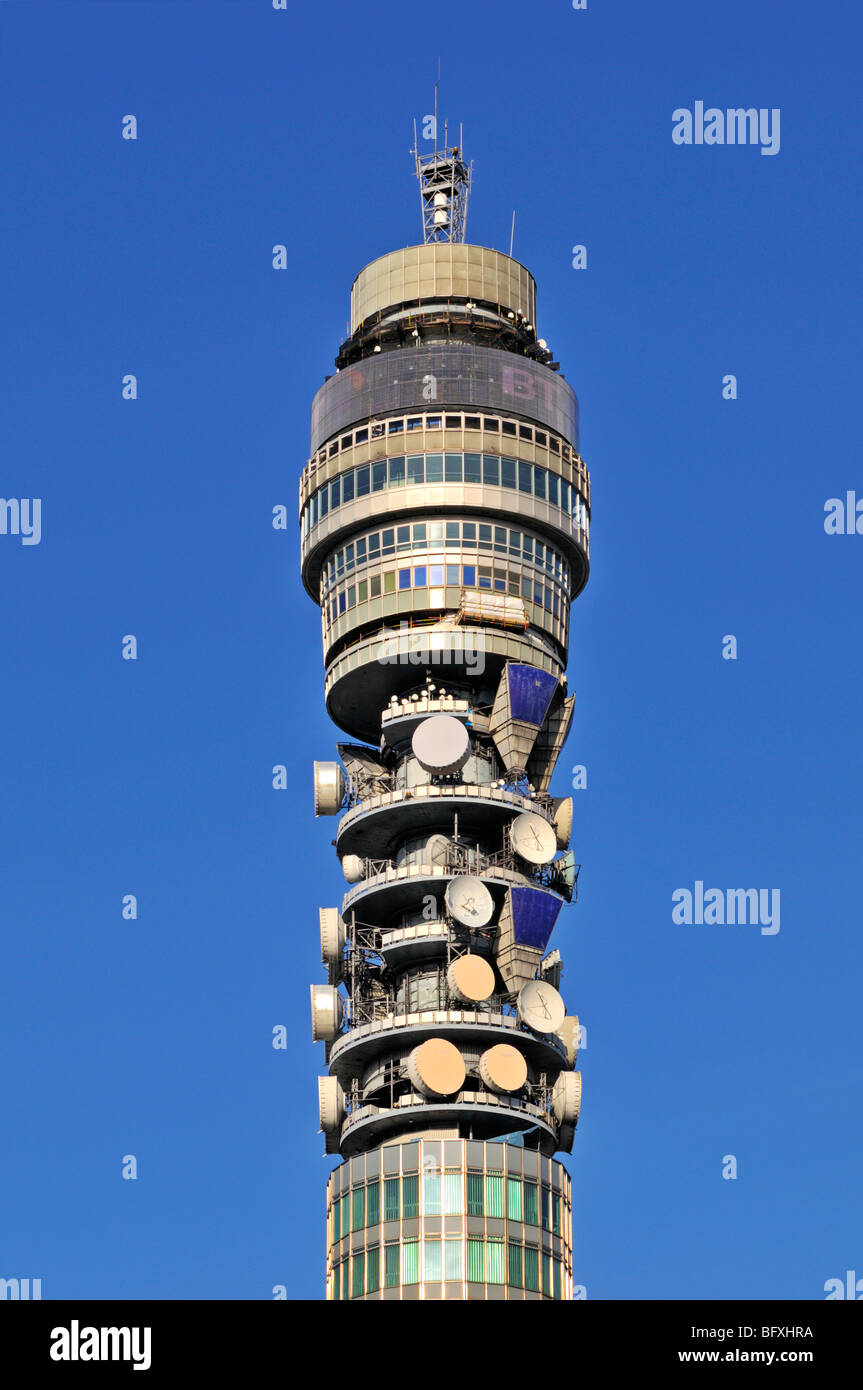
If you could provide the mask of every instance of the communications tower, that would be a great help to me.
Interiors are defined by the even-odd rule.
[[[338,816],[334,843],[347,886],[340,904],[320,908],[321,950],[328,981],[311,986],[313,1036],[325,1045],[325,1074],[319,1078],[320,1123],[328,1153],[341,1156],[327,1189],[327,1299],[567,1299],[573,1297],[570,1176],[553,1155],[571,1150],[582,1093],[576,1058],[580,1029],[560,995],[561,958],[549,943],[561,908],[575,897],[579,868],[570,845],[573,799],[551,795],[550,781],[574,714],[566,676],[570,604],[588,577],[589,474],[578,452],[577,400],[536,327],[536,285],[529,271],[511,256],[464,242],[471,167],[444,135],[444,148],[415,154],[424,242],[382,256],[362,269],[352,285],[350,331],[312,405],[311,454],[299,486],[303,584],[321,610],[327,710],[346,737],[335,761],[314,763],[315,815]]]

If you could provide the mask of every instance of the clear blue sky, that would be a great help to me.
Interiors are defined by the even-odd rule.
[[[0,535],[0,846],[3,920],[0,1277],[42,1277],[44,1297],[267,1298],[278,1283],[295,1299],[322,1295],[325,1176],[314,1086],[324,1052],[310,1041],[307,985],[320,974],[316,907],[336,903],[345,886],[330,844],[334,822],[312,819],[311,759],[333,757],[337,733],[323,711],[319,616],[298,581],[298,534],[272,531],[272,506],[295,507],[311,403],[344,333],[351,279],[369,259],[420,239],[410,122],[429,111],[438,52],[443,70],[441,113],[462,122],[476,170],[468,239],[506,251],[515,206],[515,252],[539,280],[539,326],[581,399],[582,448],[593,478],[592,577],[574,612],[569,684],[578,690],[575,726],[551,790],[565,795],[572,763],[588,766],[588,790],[574,792],[582,900],[560,918],[566,999],[588,1027],[583,1114],[573,1155],[577,1279],[593,1298],[824,1298],[823,1281],[863,1267],[860,1210],[860,1106],[861,538],[824,535],[824,501],[863,485],[859,446],[859,15],[850,4],[611,4],[383,3],[271,6],[270,0],[72,1],[0,7],[3,174],[2,495],[43,499],[41,544]],[[781,150],[673,145],[671,111],[695,104],[781,108]],[[780,888],[781,931],[673,924],[671,893],[700,879],[708,886]],[[273,244],[287,244],[293,271],[271,269]],[[288,765],[292,793],[271,789],[275,763]],[[138,375],[139,400],[121,400],[123,374]],[[273,1051],[272,1027],[287,1024],[291,1050]],[[121,140],[123,115],[138,117],[138,142]],[[121,1180],[123,1155],[137,1155],[139,1180]],[[121,660],[121,639],[138,636],[138,662]],[[121,898],[138,895],[139,920],[123,921]],[[738,636],[739,660],[721,659],[723,635]],[[724,374],[738,376],[739,399],[721,400]],[[571,269],[573,244],[588,246],[588,269]],[[737,1156],[738,1180],[721,1179],[725,1154]]]

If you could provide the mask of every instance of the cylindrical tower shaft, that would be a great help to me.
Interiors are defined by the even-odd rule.
[[[328,1298],[569,1298],[572,1294],[570,1178],[553,1153],[571,1148],[580,1102],[580,1076],[574,1070],[580,1026],[559,995],[561,957],[547,948],[561,905],[573,897],[579,869],[569,845],[573,802],[550,796],[550,778],[570,725],[574,702],[566,683],[569,607],[588,574],[589,478],[578,452],[577,401],[536,331],[536,288],[530,273],[510,256],[453,241],[433,241],[379,258],[358,275],[351,294],[351,331],[312,407],[312,453],[299,487],[303,583],[321,609],[327,708],[352,741],[338,744],[340,761],[315,764],[315,813],[340,815],[335,844],[348,887],[340,906],[321,909],[321,946],[329,983],[311,987],[314,1036],[326,1044],[327,1074],[319,1079],[321,1125],[329,1152],[342,1155],[328,1185]]]

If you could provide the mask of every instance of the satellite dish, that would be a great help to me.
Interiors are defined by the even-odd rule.
[[[561,1072],[552,1090],[552,1110],[560,1124],[576,1125],[579,1115],[582,1091],[582,1078],[580,1072]]]
[[[407,1072],[413,1087],[428,1098],[448,1096],[460,1091],[465,1081],[466,1069],[463,1057],[456,1046],[445,1039],[435,1037],[428,1039],[412,1050],[407,1059]]]
[[[490,893],[481,879],[471,875],[458,875],[450,883],[445,894],[445,904],[452,917],[462,925],[479,928],[486,926],[490,922],[494,909],[494,902]]]
[[[577,1016],[566,1016],[560,1028],[556,1031],[557,1035],[564,1044],[566,1051],[567,1062],[570,1067],[574,1067],[577,1058],[580,1035],[580,1024]]]
[[[535,865],[544,865],[550,863],[557,851],[557,839],[554,828],[545,820],[535,812],[526,811],[522,813],[511,822],[509,830],[512,847],[520,857]]]
[[[543,981],[533,979],[523,986],[517,997],[517,1009],[520,1019],[533,1031],[541,1035],[558,1032],[566,1015],[565,1003],[558,991]]]
[[[572,830],[573,818],[573,797],[558,799],[553,799],[553,822],[556,834],[557,844],[560,849],[566,850],[569,845]]]
[[[350,883],[358,883],[364,876],[364,861],[360,856],[349,854],[344,856],[341,862],[342,867],[346,880]]]
[[[486,1000],[494,993],[495,977],[492,967],[482,956],[472,953],[467,953],[452,961],[447,971],[447,981],[451,992],[464,1004],[473,1004]]]
[[[321,952],[322,962],[331,967],[341,966],[346,937],[345,925],[337,909],[333,908],[319,908]]]
[[[465,765],[470,753],[470,741],[467,729],[461,721],[450,715],[435,715],[423,720],[414,731],[411,743],[413,754],[428,773],[439,775],[457,772]]]
[[[482,1054],[479,1063],[480,1077],[486,1086],[497,1093],[512,1093],[521,1089],[527,1081],[527,1065],[524,1057],[520,1051],[510,1044],[499,1044],[492,1047]]]
[[[344,1092],[336,1077],[318,1077],[319,1121],[320,1129],[326,1133],[331,1133],[338,1130],[340,1126],[345,1113],[345,1099]]]
[[[311,985],[311,1004],[313,1040],[329,1042],[334,1040],[340,1031],[343,1017],[343,1006],[342,999],[336,987],[329,985]]]
[[[437,833],[430,835],[426,843],[423,862],[434,867],[445,867],[450,848],[451,841],[445,836]]]
[[[315,816],[334,815],[340,811],[346,792],[346,786],[344,772],[340,763],[315,761],[314,766],[314,808]]]

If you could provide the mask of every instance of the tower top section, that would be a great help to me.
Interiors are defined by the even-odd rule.
[[[449,147],[447,129],[445,122],[443,148],[439,150],[437,142],[437,87],[435,93],[435,115],[425,121],[432,126],[431,134],[434,140],[434,151],[420,154],[416,124],[414,120],[414,145],[412,151],[420,192],[424,243],[461,243],[465,242],[468,198],[472,178],[473,166],[466,163],[463,155],[462,132],[459,128],[459,144]]]

